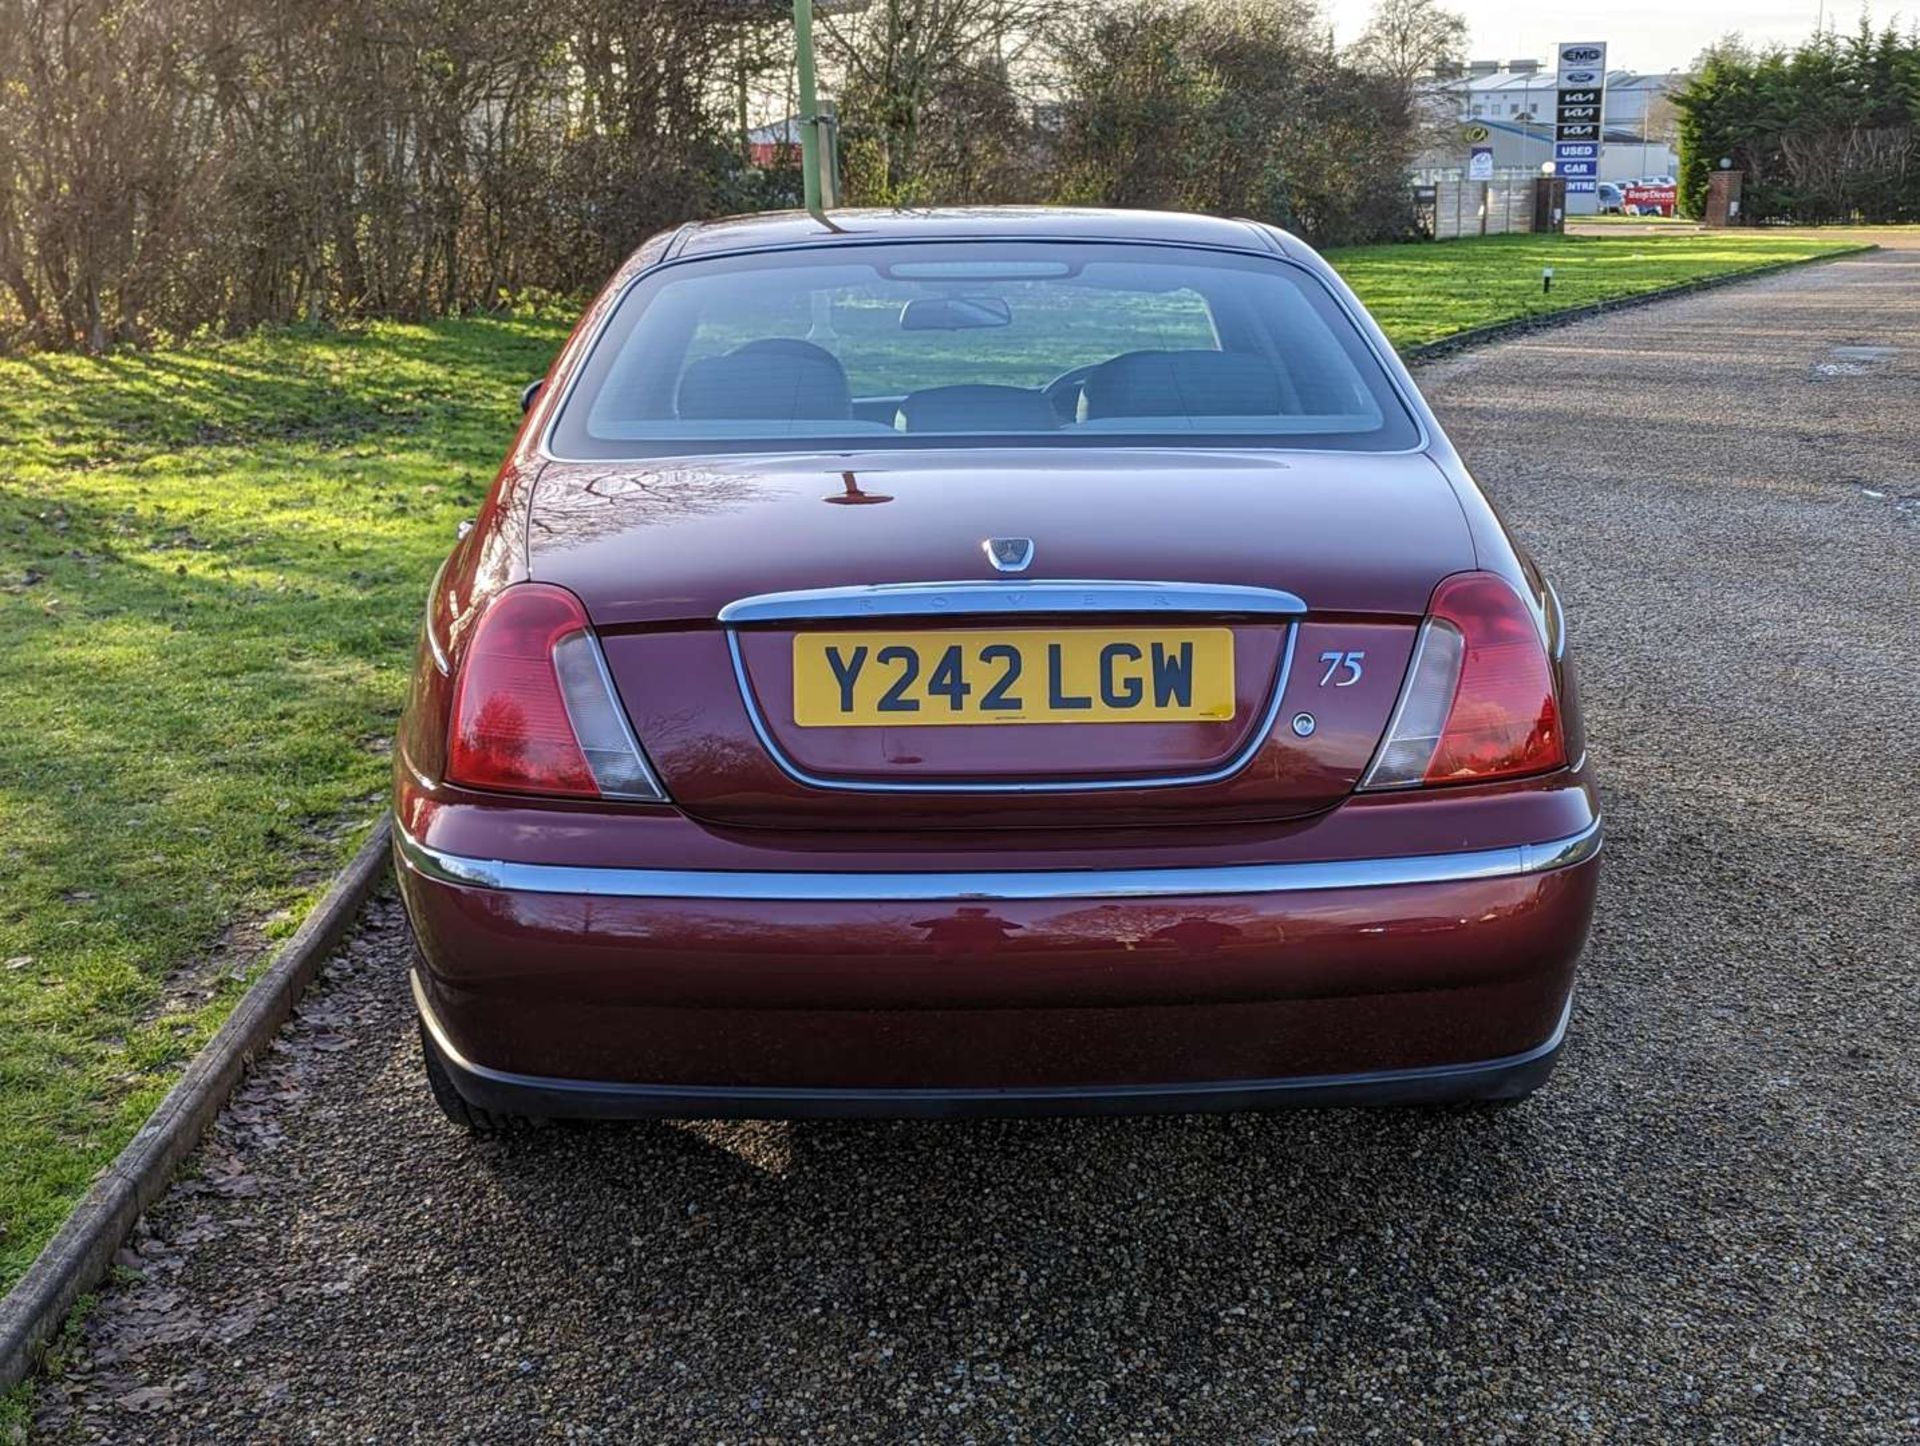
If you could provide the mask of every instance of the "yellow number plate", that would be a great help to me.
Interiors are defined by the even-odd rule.
[[[802,633],[793,640],[794,719],[802,727],[1201,721],[1230,721],[1235,709],[1233,634],[1227,627],[1186,629],[984,630],[899,633]]]

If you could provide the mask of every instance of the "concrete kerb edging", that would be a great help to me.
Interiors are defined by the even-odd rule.
[[[1401,358],[1411,366],[1440,359],[1453,354],[1538,331],[1549,330],[1607,314],[1758,279],[1802,267],[1845,259],[1881,249],[1870,242],[1825,254],[1770,263],[1750,269],[1685,281],[1650,291],[1468,329],[1436,341],[1402,349]]]
[[[59,1333],[77,1300],[100,1281],[141,1213],[165,1191],[178,1164],[192,1151],[252,1061],[285,1021],[327,956],[342,939],[384,872],[390,848],[390,823],[383,819],[223,1024],[41,1252],[14,1288],[0,1302],[0,1391],[10,1389],[32,1373],[39,1350]]]

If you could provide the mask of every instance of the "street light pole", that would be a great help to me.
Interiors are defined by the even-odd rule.
[[[800,114],[804,204],[808,212],[817,220],[827,224],[822,200],[820,126],[817,100],[812,31],[812,0],[794,0],[793,4]]]

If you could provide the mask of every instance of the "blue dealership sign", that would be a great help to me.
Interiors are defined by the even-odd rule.
[[[1607,44],[1602,41],[1562,42],[1557,48],[1555,71],[1555,157],[1559,174],[1566,178],[1568,194],[1593,194],[1603,134],[1607,72]]]
[[[1566,182],[1566,190],[1568,194],[1597,194],[1597,182],[1591,179],[1571,179]]]

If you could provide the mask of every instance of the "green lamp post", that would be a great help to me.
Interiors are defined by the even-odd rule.
[[[827,225],[822,182],[822,125],[817,96],[812,31],[813,0],[793,0],[799,98],[804,202],[807,211],[816,219]]]

